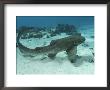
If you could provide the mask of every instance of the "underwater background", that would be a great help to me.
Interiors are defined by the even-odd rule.
[[[56,27],[57,24],[72,24],[76,26],[77,27],[84,27],[84,26],[88,28],[89,26],[90,28],[90,26],[94,28],[94,16],[17,16],[16,19],[16,27],[18,28],[22,26],[27,26],[34,27],[38,26],[42,27],[45,26],[52,27]]]
[[[21,35],[23,36],[20,38],[20,42],[25,46],[29,48],[34,48],[49,45],[52,40],[56,40],[62,38],[70,36],[77,32],[80,33],[82,33],[80,34],[86,38],[85,42],[77,46],[77,55],[82,57],[74,64],[73,64],[68,60],[67,55],[65,51],[58,53],[55,59],[53,60],[49,59],[47,56],[43,55],[39,55],[33,58],[24,57],[18,46],[16,46],[16,74],[24,75],[27,74],[94,74],[94,68],[95,70],[94,63],[95,65],[94,54],[94,16],[16,16],[16,37],[17,37],[20,30],[31,30],[36,32],[34,33]],[[17,41],[16,42],[17,44]]]

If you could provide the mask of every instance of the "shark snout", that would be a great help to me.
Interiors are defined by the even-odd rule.
[[[85,40],[85,37],[81,36],[80,43],[80,44],[85,42],[86,38]]]

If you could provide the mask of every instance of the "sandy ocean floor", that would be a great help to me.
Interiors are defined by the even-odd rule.
[[[53,60],[49,59],[48,57],[44,55],[36,56],[36,57],[32,59],[33,58],[27,58],[22,56],[22,54],[19,50],[19,48],[17,48],[17,57],[16,64],[17,64],[16,66],[17,74],[20,75],[38,74],[94,74],[94,68],[95,70],[94,64],[96,63],[90,63],[89,61],[93,60],[94,58],[91,50],[90,49],[90,48],[94,48],[94,38],[91,38],[90,35],[94,34],[91,32],[92,33],[88,35],[87,33],[81,33],[83,34],[81,35],[86,37],[86,41],[84,42],[88,45],[84,45],[82,44],[77,47],[77,55],[81,56],[81,58],[77,59],[77,62],[73,64],[69,61],[67,57],[66,52],[62,52],[58,53],[55,59]],[[65,34],[64,34],[50,38],[35,39],[23,40],[20,41],[22,44],[30,48],[33,48],[37,46],[35,45],[40,46],[48,45],[49,44],[51,40],[64,37],[68,36]]]

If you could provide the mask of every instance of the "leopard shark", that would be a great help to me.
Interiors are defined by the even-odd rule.
[[[66,37],[60,39],[52,40],[49,45],[40,47],[37,47],[33,49],[27,47],[21,44],[23,43],[20,42],[20,38],[24,32],[25,33],[26,33],[25,29],[23,32],[23,30],[18,33],[17,41],[17,45],[20,51],[21,52],[22,52],[25,57],[25,55],[27,56],[34,57],[38,55],[44,54],[48,55],[49,58],[54,59],[55,57],[59,52],[66,51],[68,58],[72,63],[74,62],[77,56],[76,53],[77,55],[77,46],[85,41],[85,37],[81,36],[80,32],[79,34],[78,32],[77,34]]]

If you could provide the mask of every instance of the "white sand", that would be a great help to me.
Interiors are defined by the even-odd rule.
[[[29,74],[94,74],[94,63],[87,62],[92,59],[93,59],[93,56],[90,49],[88,48],[93,47],[94,44],[94,42],[93,38],[89,38],[87,34],[83,34],[86,38],[87,36],[86,42],[90,45],[87,47],[85,47],[81,45],[80,44],[77,48],[78,53],[77,51],[77,54],[82,57],[80,58],[79,58],[75,64],[73,64],[69,61],[67,57],[66,52],[62,52],[58,53],[55,59],[53,60],[49,59],[48,57],[43,55],[44,56],[36,56],[34,59],[30,58],[32,59],[24,57],[23,57],[18,48],[17,49],[17,74],[22,74],[20,75]],[[44,38],[40,39],[30,39],[30,41],[28,40],[21,40],[21,41],[23,44],[24,45],[31,48],[35,48],[37,44],[37,46],[42,46],[47,45],[49,44],[51,40],[64,37],[67,35],[63,34],[61,35],[50,38],[42,39]],[[44,57],[47,57],[43,60],[40,60]],[[92,43],[93,45],[91,45]]]

